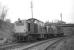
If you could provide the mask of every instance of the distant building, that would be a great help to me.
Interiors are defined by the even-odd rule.
[[[73,35],[74,33],[74,24],[60,24],[62,25],[57,25],[61,27],[63,32],[64,32],[64,35]]]

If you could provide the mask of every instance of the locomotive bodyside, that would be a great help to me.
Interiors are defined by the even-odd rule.
[[[27,20],[30,24],[30,32],[31,33],[27,34],[33,38],[37,38],[35,39],[41,38],[45,38],[43,37],[46,31],[45,31],[44,27],[44,23],[43,22],[33,18],[32,18],[28,20]]]
[[[47,32],[49,36],[50,37],[56,37],[63,36],[64,32],[63,33],[62,27],[61,27],[56,24],[49,24],[45,26],[47,27]]]

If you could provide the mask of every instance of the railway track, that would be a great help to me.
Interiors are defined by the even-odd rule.
[[[55,41],[60,39],[64,37],[59,37],[61,38],[55,38],[42,41],[40,41],[32,43],[26,43],[14,44],[14,45],[2,48],[2,49],[7,50],[20,50],[25,49],[39,45],[45,43],[49,41],[52,41],[53,43],[53,39]]]
[[[21,42],[16,42],[8,43],[2,44],[1,43],[0,48],[3,47],[7,47],[11,46],[22,43],[33,43],[41,41],[44,41],[42,40],[35,40],[37,41],[33,41]],[[49,39],[44,39],[47,40]],[[51,39],[53,39],[52,37]]]
[[[55,40],[63,38],[64,37],[59,37],[61,38],[54,38],[45,40],[32,42],[19,43],[15,43],[7,45],[1,46],[0,45],[0,50],[13,50],[19,48],[21,49],[23,46],[23,49],[26,48],[24,49],[35,46],[36,44],[36,46],[42,44],[42,43],[46,43],[46,42]]]
[[[7,50],[11,48],[15,48],[20,47],[24,45],[28,45],[32,43],[16,43],[14,44],[2,46],[1,45],[0,50]]]

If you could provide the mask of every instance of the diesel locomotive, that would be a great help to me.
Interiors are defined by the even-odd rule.
[[[62,28],[56,25],[52,24],[46,24],[43,22],[34,18],[31,18],[27,20],[23,20],[17,19],[19,20],[15,22],[14,25],[14,30],[16,39],[21,41],[34,40],[45,39],[53,37],[63,36],[64,32],[63,34]]]

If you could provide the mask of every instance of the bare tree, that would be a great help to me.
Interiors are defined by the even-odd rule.
[[[4,20],[7,14],[7,10],[5,6],[0,5],[0,28],[1,28]]]
[[[7,10],[6,7],[3,7],[1,12],[0,19],[4,21],[5,18],[7,14]]]

